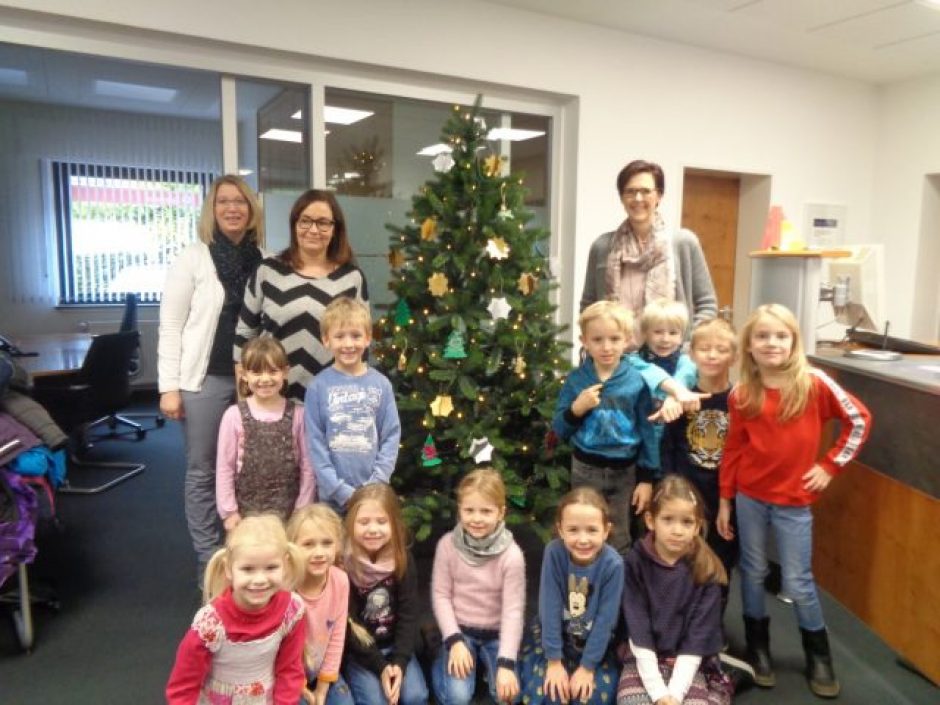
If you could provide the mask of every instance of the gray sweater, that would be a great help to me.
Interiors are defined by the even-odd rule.
[[[676,277],[676,299],[685,303],[689,311],[693,328],[699,322],[717,317],[717,301],[707,263],[697,236],[691,230],[679,229],[672,237]],[[581,311],[594,302],[608,298],[605,283],[608,256],[616,230],[602,235],[595,240],[590,249],[585,281],[580,304]]]

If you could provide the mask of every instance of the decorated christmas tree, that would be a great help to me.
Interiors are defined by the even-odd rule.
[[[525,189],[520,176],[504,176],[496,143],[488,142],[485,121],[477,115],[479,100],[473,109],[457,107],[443,129],[443,140],[452,149],[433,160],[437,178],[426,183],[413,198],[409,225],[391,225],[392,288],[397,299],[389,315],[379,321],[375,350],[377,363],[392,380],[402,421],[402,446],[393,483],[405,499],[405,514],[420,541],[429,535],[436,517],[450,521],[454,515],[454,490],[462,476],[477,466],[489,465],[501,472],[508,490],[508,523],[528,522],[544,533],[559,495],[567,488],[567,469],[546,441],[562,376],[569,369],[567,344],[560,340],[551,293],[555,287],[546,258],[548,231],[530,225],[533,215],[524,207]]]

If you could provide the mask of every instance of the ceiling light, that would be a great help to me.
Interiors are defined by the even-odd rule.
[[[544,131],[518,129],[512,128],[498,127],[490,130],[487,136],[487,140],[497,140],[520,141],[526,140],[545,135]]]
[[[299,131],[272,128],[261,134],[259,138],[264,139],[297,143],[302,143],[302,133]]]
[[[373,115],[372,111],[359,110],[332,106],[324,106],[324,122],[329,123],[347,125],[353,124]],[[303,119],[303,114],[300,109],[290,116],[297,120]]]
[[[915,0],[920,4],[934,10],[940,10],[940,0]]]
[[[178,93],[176,89],[145,85],[103,80],[94,80],[94,92],[99,95],[111,97],[166,103],[173,101]]]
[[[238,174],[241,176],[248,176],[254,173],[252,169],[245,169],[243,168],[238,170]]]
[[[0,68],[0,84],[11,86],[25,86],[29,84],[28,74],[25,70],[9,68]]]
[[[452,147],[443,143],[438,143],[436,144],[430,145],[422,149],[415,154],[425,156],[435,156],[442,153],[452,152]]]

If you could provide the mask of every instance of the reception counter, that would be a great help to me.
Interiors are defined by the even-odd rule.
[[[931,680],[940,684],[940,356],[905,355],[902,361],[876,362],[846,358],[840,349],[822,349],[810,357],[811,364],[827,372],[871,410],[874,421],[870,438],[857,459],[838,476],[815,505],[814,570],[819,584],[865,622],[891,646]]]

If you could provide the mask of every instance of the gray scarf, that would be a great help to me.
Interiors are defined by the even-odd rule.
[[[461,525],[457,524],[452,534],[454,546],[463,559],[471,566],[479,566],[500,555],[513,543],[513,535],[506,527],[504,522],[500,522],[492,533],[482,538],[476,538],[466,533]]]

